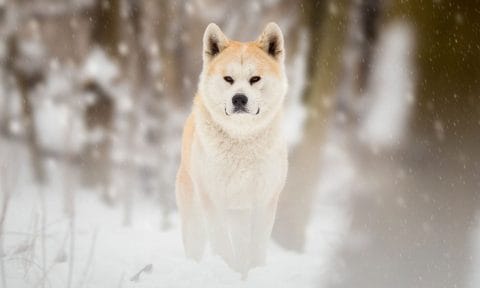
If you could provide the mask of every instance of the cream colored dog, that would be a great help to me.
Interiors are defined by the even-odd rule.
[[[193,111],[186,121],[183,134],[181,162],[176,181],[176,198],[181,217],[184,247],[187,255],[200,261],[208,238],[213,251],[223,257],[229,266],[246,276],[250,268],[264,264],[267,246],[273,226],[279,194],[284,186],[287,170],[287,151],[281,128],[282,108],[287,88],[287,80],[284,67],[284,44],[282,32],[276,24],[269,23],[257,41],[245,43],[229,40],[213,22],[206,29],[203,40],[203,69],[201,73],[198,92],[194,100]]]

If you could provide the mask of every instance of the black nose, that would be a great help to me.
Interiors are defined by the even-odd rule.
[[[243,107],[247,104],[248,100],[248,98],[243,94],[235,94],[232,98],[232,105],[233,103],[234,107],[239,108]]]

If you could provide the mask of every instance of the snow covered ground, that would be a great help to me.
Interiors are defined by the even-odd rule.
[[[348,229],[349,221],[347,206],[342,191],[346,191],[355,175],[347,154],[334,145],[326,145],[324,161],[336,167],[335,172],[320,179],[317,210],[309,227],[306,253],[288,252],[271,241],[267,265],[250,271],[247,281],[240,280],[240,275],[230,270],[221,259],[209,253],[199,264],[184,257],[177,214],[171,215],[171,228],[161,231],[162,220],[158,204],[142,196],[135,196],[131,226],[125,226],[122,222],[123,210],[121,205],[114,207],[104,204],[93,191],[76,191],[74,215],[71,219],[64,211],[65,190],[62,164],[49,162],[49,184],[42,188],[32,184],[29,170],[25,165],[27,159],[18,158],[16,173],[7,174],[15,189],[12,191],[5,220],[4,253],[3,260],[7,287],[105,287],[193,287],[280,287],[317,287],[318,283],[326,281],[330,274],[330,264]],[[26,156],[20,149],[3,143],[3,150]]]
[[[0,142],[3,159],[9,161],[2,173],[5,187],[13,187],[5,220],[2,259],[5,281],[0,287],[282,287],[388,287],[454,287],[478,288],[480,223],[478,219],[478,199],[472,196],[472,189],[478,188],[478,181],[459,170],[451,170],[462,164],[453,158],[445,168],[439,169],[438,161],[427,156],[421,165],[409,154],[378,155],[370,154],[337,133],[330,133],[323,149],[322,166],[326,168],[319,174],[318,187],[307,232],[307,242],[303,253],[287,251],[271,241],[266,266],[253,269],[245,282],[219,258],[209,253],[200,264],[184,258],[177,213],[170,214],[170,229],[162,229],[164,221],[158,203],[138,194],[133,200],[132,223],[129,227],[123,224],[123,205],[107,206],[94,191],[78,190],[75,194],[75,213],[72,219],[63,211],[65,190],[62,164],[49,162],[50,183],[43,188],[33,185],[22,146]],[[434,175],[443,177],[436,183]]]

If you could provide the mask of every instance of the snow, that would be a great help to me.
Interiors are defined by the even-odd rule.
[[[463,194],[461,186],[470,180],[477,181],[475,152],[456,147],[440,147],[455,150],[454,158],[464,163],[458,181],[443,170],[422,174],[423,167],[433,167],[436,160],[409,142],[409,123],[417,96],[415,86],[414,23],[394,22],[380,28],[379,41],[372,46],[372,70],[360,102],[352,102],[359,121],[343,131],[345,121],[326,121],[331,127],[321,145],[321,164],[306,233],[305,249],[301,252],[288,251],[271,241],[266,265],[251,270],[245,282],[218,257],[208,253],[200,264],[184,257],[178,216],[174,207],[173,184],[178,163],[182,127],[188,104],[167,94],[186,93],[172,88],[164,69],[165,60],[181,66],[180,86],[194,89],[197,63],[184,54],[180,65],[172,58],[180,45],[201,49],[192,42],[201,30],[200,23],[218,22],[230,37],[242,40],[253,39],[268,20],[278,21],[287,38],[299,44],[286,60],[290,88],[286,98],[285,131],[289,147],[300,144],[307,114],[302,99],[307,78],[308,32],[299,26],[301,16],[280,7],[293,8],[278,0],[212,4],[207,1],[186,1],[183,13],[177,4],[169,13],[173,17],[164,31],[157,31],[159,14],[147,11],[154,1],[142,8],[142,46],[147,52],[147,76],[152,78],[138,86],[134,77],[142,65],[136,65],[133,38],[123,33],[117,48],[122,59],[115,59],[88,40],[78,42],[67,39],[52,43],[52,23],[67,23],[73,30],[72,39],[82,39],[82,30],[89,37],[92,17],[82,15],[80,8],[93,8],[93,0],[74,0],[70,5],[48,3],[37,17],[26,16],[19,6],[0,0],[0,5],[7,10],[4,27],[0,29],[2,36],[15,36],[18,41],[18,57],[14,60],[15,70],[33,82],[27,93],[33,107],[33,121],[47,180],[43,185],[34,182],[28,146],[23,139],[26,129],[20,94],[14,74],[0,65],[0,115],[13,137],[0,135],[0,204],[7,200],[7,212],[0,238],[0,287],[231,287],[337,287],[354,279],[352,287],[371,287],[380,278],[390,282],[392,271],[408,283],[410,275],[415,275],[415,283],[425,282],[431,270],[439,270],[432,276],[446,282],[439,267],[445,264],[449,270],[445,279],[458,278],[469,288],[480,288],[480,213],[470,224],[471,212],[479,207],[465,207],[475,202],[475,191]],[[112,167],[97,169],[109,174],[108,193],[114,203],[107,204],[97,183],[87,187],[81,179],[85,170],[99,167],[83,167],[82,151],[86,144],[93,146],[107,138],[111,140],[108,158]],[[113,104],[112,126],[106,129],[85,129],[85,108],[95,104],[98,95],[85,87],[92,84],[107,95]],[[443,144],[447,144],[449,122],[439,118],[431,122],[435,137]],[[328,16],[340,16],[344,9],[331,0],[326,7]],[[456,26],[465,25],[469,15],[458,12],[451,15]],[[455,260],[456,248],[468,243],[465,259]],[[432,254],[430,260],[445,255],[447,264],[425,261],[423,252]],[[72,50],[63,55],[50,48],[59,43]],[[0,60],[4,61],[9,53],[6,43],[0,43]],[[394,154],[368,153],[361,144]],[[439,190],[430,183],[449,183],[452,190]],[[420,207],[439,209],[439,214],[410,216],[429,212]],[[58,17],[69,11],[72,6],[72,19],[64,22]],[[122,20],[128,20],[128,5],[121,5]],[[374,267],[366,276],[360,264],[365,262]],[[325,106],[335,109],[333,98],[325,97]],[[400,248],[391,254],[377,255],[391,247]],[[347,51],[344,61],[353,65],[351,51]],[[408,253],[411,248],[425,250],[418,256]],[[407,261],[389,259],[390,255],[411,258]],[[346,119],[347,115],[334,111],[331,116]],[[425,237],[414,238],[417,225]],[[432,112],[440,112],[430,102],[426,107]],[[391,219],[402,223],[395,232]],[[454,94],[453,102],[469,95]],[[416,206],[415,199],[432,205]],[[288,11],[289,17],[272,18]],[[468,136],[459,134],[460,141],[468,141]],[[383,221],[386,227],[376,227],[374,223]],[[438,239],[446,245],[435,248]],[[365,279],[366,285],[355,283],[359,279]],[[358,198],[370,205],[358,205]],[[403,148],[393,152],[383,148]],[[75,209],[67,209],[71,199]],[[427,263],[426,267],[416,270],[421,263]],[[424,242],[433,250],[423,249]],[[455,229],[449,228],[451,218]]]
[[[37,105],[38,108],[35,114],[35,124],[38,130],[43,132],[38,135],[39,147],[61,152],[69,152],[78,153],[80,150],[84,141],[83,137],[84,133],[83,121],[79,117],[75,119],[71,119],[72,115],[69,108],[64,105],[58,104],[50,99],[46,99]],[[65,145],[66,141],[72,145],[70,147]]]
[[[17,69],[26,75],[33,76],[40,73],[45,65],[45,61],[47,53],[42,43],[37,39],[33,39],[27,40],[20,41],[19,50],[19,55],[15,62],[15,68]]]
[[[411,53],[413,46],[413,38],[411,28],[405,22],[399,22],[390,25],[382,32],[378,50],[373,61],[372,67],[374,67],[371,78],[368,85],[366,93],[368,97],[367,103],[363,103],[364,107],[368,107],[364,113],[367,117],[363,121],[362,125],[359,132],[359,137],[367,144],[376,146],[375,149],[379,148],[396,146],[404,136],[414,101],[413,62]]]
[[[22,107],[21,98],[18,90],[16,85],[13,85],[13,79],[4,75],[1,70],[0,79],[5,79],[5,81],[0,81],[0,95],[5,95],[4,97],[0,97],[0,107],[2,107],[0,111],[0,118],[1,120],[4,116],[6,120],[9,116],[11,120],[10,120],[8,124],[8,131],[14,135],[21,135],[24,131],[22,123],[21,125],[22,111]]]
[[[358,185],[357,170],[341,136],[331,130],[328,139],[323,148],[321,167],[329,167],[321,172],[319,179],[318,188],[314,202],[312,220],[310,224],[307,228],[307,237],[306,250],[313,255],[318,255],[320,263],[316,266],[319,268],[319,274],[316,278],[318,287],[326,286],[341,277],[334,269],[334,264],[337,260],[337,252],[347,243],[344,243],[348,236],[351,223],[351,200],[355,185]]]
[[[36,131],[40,131],[38,138],[39,146],[43,149],[64,153],[71,153],[75,154],[80,152],[86,140],[86,130],[83,118],[83,107],[80,101],[81,97],[75,91],[74,83],[75,79],[75,70],[69,69],[50,69],[46,77],[45,84],[39,85],[33,92],[33,100],[35,107],[33,112]]]
[[[133,102],[128,85],[118,81],[120,69],[102,50],[94,48],[76,76],[60,73],[65,67],[51,67],[45,85],[34,92],[38,95],[36,116],[41,145],[62,151],[67,135],[94,138],[93,134],[85,135],[80,126],[75,126],[81,108],[64,99],[73,88],[68,79],[75,79],[79,82],[95,81],[115,99],[114,131],[112,136],[113,180],[110,188],[124,202],[122,191],[133,197],[120,205],[110,206],[101,201],[98,191],[80,188],[68,173],[68,164],[52,160],[47,163],[49,180],[44,186],[36,186],[32,181],[28,167],[19,167],[18,183],[14,184],[6,216],[4,246],[8,287],[34,287],[44,283],[46,287],[193,287],[256,287],[317,287],[342,278],[334,268],[337,254],[348,237],[351,221],[351,195],[358,176],[357,171],[342,137],[332,128],[322,149],[322,167],[330,167],[319,173],[317,191],[313,205],[313,214],[307,227],[305,251],[301,253],[288,251],[271,241],[266,265],[251,270],[246,280],[242,281],[239,274],[233,271],[218,257],[208,253],[200,264],[184,257],[178,216],[175,211],[164,213],[158,202],[169,202],[173,196],[172,181],[178,161],[179,133],[185,115],[175,110],[168,102],[162,103],[162,119],[152,118],[145,113],[139,113],[138,125],[132,126],[129,112],[144,112],[143,107]],[[298,55],[291,61],[290,90],[286,101],[285,130],[290,148],[302,139],[301,131],[307,115],[301,99],[305,85],[308,39],[304,30]],[[385,90],[378,88],[375,81],[372,90],[376,96],[372,111],[376,118],[366,121],[366,135],[382,132],[403,121],[405,113],[401,112],[385,127],[371,127],[371,122],[387,115],[380,113],[385,105]],[[165,190],[155,196],[147,196],[140,187],[149,181],[122,170],[123,162],[129,162],[155,171],[155,180],[161,182],[154,190]],[[141,136],[161,121],[160,133],[163,137],[161,149],[154,143],[149,143]],[[73,217],[64,211],[68,197],[74,197]],[[24,150],[19,150],[17,163],[29,163]],[[128,205],[132,206],[130,226],[124,220]],[[81,95],[87,105],[93,99],[87,95]],[[71,143],[83,144],[85,139],[73,139]],[[381,142],[378,136],[371,141]],[[382,57],[378,62],[386,65]]]
[[[85,81],[94,80],[99,83],[103,86],[109,87],[109,84],[119,76],[119,69],[106,54],[102,49],[98,48],[93,48],[89,54],[83,68],[82,75]],[[124,47],[123,50],[128,49]]]
[[[309,226],[305,253],[287,251],[271,242],[266,266],[251,270],[246,281],[242,281],[239,274],[233,271],[217,256],[207,253],[202,262],[198,263],[184,257],[177,213],[170,215],[170,229],[161,230],[163,220],[157,203],[142,194],[135,194],[133,200],[132,225],[126,227],[122,222],[123,208],[119,206],[114,207],[104,204],[97,193],[72,186],[65,186],[64,166],[61,162],[51,161],[48,166],[49,181],[47,186],[34,186],[28,167],[20,167],[16,187],[10,200],[6,216],[4,246],[8,287],[33,287],[41,282],[43,270],[42,244],[45,240],[46,262],[46,287],[68,287],[69,270],[73,271],[70,287],[109,287],[113,286],[126,287],[193,287],[248,287],[315,287],[331,278],[330,262],[334,261],[335,254],[348,230],[349,224],[347,198],[348,188],[356,175],[348,154],[339,143],[333,142],[326,146],[323,161],[335,169],[336,173],[328,173],[320,177],[318,202],[313,220]],[[74,218],[69,218],[64,209],[64,199],[69,189],[74,189]],[[44,236],[41,232],[43,216],[45,220]],[[26,157],[25,152],[20,152],[21,157]],[[72,233],[74,242],[70,242]]]
[[[293,59],[287,71],[288,71],[289,87],[285,102],[286,102],[285,107],[286,107],[284,117],[284,132],[287,137],[287,143],[290,148],[297,144],[301,140],[304,123],[306,118],[306,110],[301,98],[304,94],[306,74],[307,64],[307,58],[309,40],[306,31],[304,30],[300,32],[299,51]]]

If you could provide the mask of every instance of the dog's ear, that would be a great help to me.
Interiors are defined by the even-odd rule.
[[[204,33],[203,40],[203,59],[205,64],[216,56],[223,50],[227,47],[228,43],[228,39],[223,33],[219,27],[214,23],[210,23],[207,27]]]
[[[256,41],[261,48],[269,55],[278,61],[283,62],[285,53],[284,48],[284,42],[283,35],[279,27],[276,23],[270,22],[265,28],[262,33]]]

